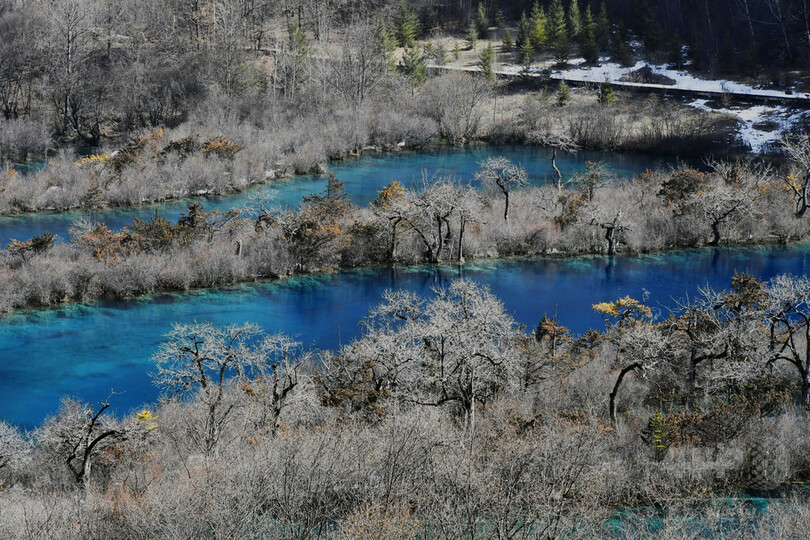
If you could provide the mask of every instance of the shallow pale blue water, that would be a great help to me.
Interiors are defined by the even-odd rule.
[[[476,148],[449,148],[417,153],[409,152],[398,154],[370,154],[331,164],[330,168],[345,183],[352,201],[359,205],[366,205],[375,199],[378,191],[395,179],[407,187],[415,187],[421,183],[423,171],[431,178],[435,175],[450,175],[461,181],[472,181],[479,162],[495,155],[502,155],[524,166],[528,172],[532,183],[539,184],[556,178],[551,168],[548,150],[531,146],[487,146]],[[135,217],[146,219],[152,217],[157,209],[165,218],[175,221],[192,201],[201,203],[207,209],[219,208],[225,210],[250,204],[252,195],[273,196],[276,203],[285,206],[297,206],[304,196],[325,191],[327,180],[326,176],[303,176],[258,186],[245,192],[231,196],[187,199],[154,205],[148,205],[132,208],[115,208],[98,211],[78,211],[56,214],[42,213],[0,217],[0,246],[4,246],[13,238],[23,240],[47,231],[58,235],[58,240],[66,240],[70,223],[81,217],[103,222],[116,230],[132,222]],[[560,154],[557,164],[566,178],[585,169],[585,161],[604,161],[614,173],[622,177],[631,177],[648,169],[654,169],[663,163],[650,156],[600,152],[580,152],[576,154]]]
[[[359,335],[359,322],[387,288],[399,288],[429,294],[432,285],[445,284],[460,274],[490,286],[517,320],[532,329],[544,313],[557,311],[560,321],[578,333],[603,325],[601,319],[591,311],[592,304],[630,294],[638,298],[649,292],[649,305],[672,305],[673,299],[695,294],[700,284],[726,289],[734,272],[747,270],[766,279],[783,272],[806,274],[810,271],[810,242],[793,246],[737,249],[709,248],[638,257],[512,260],[474,263],[463,267],[374,268],[328,275],[316,275],[204,292],[158,295],[136,300],[103,302],[14,315],[0,320],[0,418],[31,427],[56,410],[61,395],[70,394],[95,403],[113,390],[124,393],[113,398],[118,411],[122,413],[158,398],[149,378],[150,357],[173,323],[209,322],[219,325],[252,321],[269,331],[284,331],[315,348],[333,349]]]

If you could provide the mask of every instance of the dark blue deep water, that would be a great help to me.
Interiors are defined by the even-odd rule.
[[[414,187],[421,184],[423,173],[430,178],[439,175],[451,176],[461,181],[471,181],[478,167],[478,163],[494,155],[502,155],[527,168],[532,183],[538,184],[556,179],[550,164],[550,153],[546,149],[530,146],[488,146],[477,148],[449,148],[417,153],[409,152],[398,154],[370,154],[331,164],[330,168],[346,185],[351,199],[358,205],[366,205],[375,199],[378,191],[395,179],[407,187]],[[39,213],[16,216],[0,217],[0,246],[5,246],[12,237],[22,241],[45,231],[58,235],[58,239],[65,240],[71,223],[81,217],[106,223],[110,228],[118,229],[132,222],[135,217],[146,219],[154,216],[156,210],[172,222],[185,211],[190,201],[200,202],[205,208],[226,210],[250,204],[252,195],[272,196],[277,204],[284,206],[297,206],[304,196],[325,191],[327,180],[326,176],[303,176],[258,186],[243,193],[230,196],[179,200],[162,204],[123,208],[115,208],[92,212],[76,211],[58,214]],[[632,177],[643,171],[667,164],[649,156],[599,152],[580,152],[576,154],[561,154],[557,164],[566,178],[586,168],[586,161],[603,161],[619,177]]]
[[[286,331],[312,347],[333,349],[359,335],[359,323],[387,288],[405,289],[429,295],[431,286],[445,284],[460,274],[492,288],[518,322],[534,327],[543,314],[557,311],[560,321],[576,332],[601,327],[602,320],[591,311],[592,304],[626,295],[637,297],[649,294],[648,303],[655,306],[672,305],[673,300],[696,294],[698,285],[726,288],[735,272],[747,270],[766,279],[783,272],[806,274],[810,271],[810,242],[788,247],[731,248],[709,248],[638,257],[512,260],[474,263],[463,267],[374,268],[335,274],[316,275],[204,292],[152,296],[135,300],[102,302],[13,315],[0,321],[0,418],[31,427],[56,410],[61,395],[70,394],[95,403],[113,390],[124,393],[114,398],[118,411],[123,413],[159,397],[149,382],[150,357],[173,323],[210,322],[219,325],[252,321],[269,331]]]

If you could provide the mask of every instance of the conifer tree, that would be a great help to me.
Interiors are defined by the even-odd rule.
[[[565,80],[562,80],[559,86],[557,96],[557,101],[559,106],[563,106],[571,99],[570,92],[570,88],[567,84]]]
[[[412,47],[417,39],[419,31],[419,21],[416,15],[406,2],[401,1],[395,20],[396,35],[399,47]]]
[[[561,0],[554,0],[550,8],[549,18],[549,32],[548,39],[556,60],[560,64],[565,64],[568,60],[570,56],[570,44],[565,11]]]
[[[583,23],[578,1],[579,0],[570,0],[568,15],[568,27],[570,39],[574,42],[581,45]]]
[[[586,9],[583,21],[581,37],[581,52],[587,63],[596,63],[599,59],[599,48],[597,42],[595,25],[589,4]]]
[[[599,103],[603,105],[612,105],[616,103],[617,99],[615,92],[607,79],[606,79],[604,83],[600,85],[600,91],[598,99]]]
[[[532,48],[537,52],[541,50],[547,45],[548,39],[548,26],[549,22],[543,8],[536,0],[532,9],[531,16],[529,20],[529,29]]]
[[[532,41],[531,40],[530,20],[527,17],[525,12],[523,12],[519,21],[518,26],[518,32],[516,44],[516,48],[521,51],[525,43]]]
[[[511,31],[507,29],[504,34],[502,41],[502,50],[505,52],[510,52],[514,47],[514,43]]]
[[[631,63],[631,52],[629,44],[629,34],[626,26],[622,23],[619,27],[617,31],[612,34],[611,45],[611,56],[613,60],[625,66],[629,66]]]
[[[521,67],[520,74],[523,79],[528,79],[531,74],[531,67],[535,52],[532,46],[531,41],[527,40],[519,50],[519,60]]]
[[[427,69],[424,57],[418,46],[415,45],[406,49],[403,56],[403,61],[401,71],[408,77],[413,89],[423,84],[427,78]]]
[[[478,37],[478,31],[474,23],[471,22],[467,32],[466,39],[467,46],[469,50],[473,50],[477,47]]]
[[[460,43],[456,41],[454,44],[453,51],[453,56],[454,60],[459,60],[461,56],[461,49],[459,44]]]
[[[446,48],[444,44],[440,42],[436,45],[435,50],[435,58],[436,62],[440,65],[445,65],[447,62],[447,52]]]
[[[524,70],[528,73],[530,70],[532,62],[534,58],[535,52],[531,42],[527,40],[519,50],[519,62]]]
[[[486,10],[483,4],[479,2],[474,18],[474,23],[478,32],[478,37],[484,38],[488,37],[489,31],[489,25],[490,25]]]
[[[390,71],[396,71],[397,67],[397,61],[395,55],[396,49],[398,45],[397,31],[396,28],[391,28],[381,25],[378,29],[379,34],[378,37],[385,59],[385,63]]]
[[[480,69],[482,76],[488,80],[493,81],[495,78],[493,69],[495,61],[495,53],[491,44],[488,44],[481,52],[478,65]]]
[[[609,50],[611,45],[612,27],[608,14],[606,2],[602,1],[600,9],[600,12],[596,22],[596,38],[599,49],[604,52]]]

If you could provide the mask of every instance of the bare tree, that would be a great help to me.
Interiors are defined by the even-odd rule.
[[[810,189],[810,136],[804,134],[792,139],[783,139],[781,144],[783,150],[793,162],[797,170],[794,173],[787,176],[784,181],[794,195],[795,209],[795,213],[796,217],[801,218],[805,215],[808,207],[808,192]]]
[[[203,323],[190,325],[175,325],[153,357],[158,371],[152,375],[154,383],[173,397],[194,396],[205,408],[206,414],[200,445],[207,456],[216,454],[223,426],[228,421],[238,404],[226,398],[226,390],[229,382],[243,382],[249,379],[254,370],[261,368],[264,356],[259,345],[260,331],[256,325],[248,324],[218,328],[208,324]]]
[[[754,209],[754,200],[757,195],[756,186],[742,185],[742,182],[729,183],[717,178],[710,182],[706,190],[693,195],[687,205],[693,207],[697,214],[707,221],[712,232],[711,245],[717,245],[721,242],[723,228],[749,214]]]
[[[109,397],[95,410],[92,406],[80,401],[68,398],[63,399],[60,409],[56,416],[47,420],[44,426],[37,431],[36,437],[40,444],[46,447],[64,461],[76,482],[81,488],[86,488],[89,482],[93,458],[99,454],[101,450],[111,444],[120,442],[127,439],[127,430],[104,415],[110,406]]]
[[[311,355],[302,350],[302,344],[281,333],[277,333],[263,337],[257,348],[261,357],[257,358],[250,370],[250,378],[241,380],[239,387],[255,405],[249,417],[258,432],[268,431],[272,436],[279,430],[281,414],[291,403],[295,391],[302,383],[306,384],[307,377],[304,371],[306,366],[311,360]]]
[[[660,369],[666,358],[665,352],[667,345],[666,340],[659,328],[651,323],[653,313],[649,307],[628,296],[612,302],[605,302],[594,305],[593,309],[602,315],[606,325],[605,336],[612,345],[615,352],[613,367],[619,371],[609,396],[609,417],[612,424],[616,421],[616,404],[619,391],[626,376],[633,372],[640,372],[644,377],[656,369]]]
[[[453,144],[462,144],[471,139],[477,134],[479,126],[484,114],[483,105],[491,92],[491,87],[487,81],[480,77],[473,77],[465,73],[452,73],[431,79],[424,85],[419,95],[420,107],[424,115],[433,120],[438,127],[440,136]]]
[[[474,176],[487,187],[498,186],[504,197],[504,221],[508,220],[509,213],[510,193],[515,190],[526,185],[528,177],[526,170],[522,167],[513,163],[504,157],[492,157],[479,164],[479,170]]]
[[[463,249],[464,235],[468,224],[474,222],[478,222],[481,209],[481,199],[479,194],[471,187],[460,188],[459,201],[456,211],[458,218],[458,234],[456,259],[458,263],[464,263]]]
[[[572,136],[557,129],[543,131],[533,131],[527,134],[527,139],[533,143],[548,146],[552,150],[551,161],[551,165],[557,176],[557,186],[559,191],[562,191],[564,185],[562,173],[556,163],[558,151],[573,153],[579,149],[579,146]]]
[[[28,446],[27,442],[18,428],[3,421],[0,421],[0,471],[11,464],[25,451]]]
[[[800,379],[801,403],[810,406],[810,280],[805,276],[780,275],[768,282],[766,289],[768,295],[766,317],[769,323],[770,345],[770,353],[769,364],[779,361],[784,361],[794,366]]]
[[[762,305],[766,297],[764,284],[749,274],[743,273],[733,276],[730,290],[718,292],[709,287],[700,288],[700,296],[691,301],[680,303],[673,314],[664,325],[674,338],[673,347],[688,355],[688,389],[695,390],[699,368],[707,363],[711,366],[706,372],[706,383],[722,388],[732,384],[740,386],[748,383],[760,373],[763,353],[761,335],[756,328],[761,324]]]
[[[459,278],[447,288],[435,288],[436,297],[424,304],[411,295],[387,294],[384,303],[373,311],[367,324],[368,334],[356,344],[368,351],[386,351],[374,355],[381,366],[386,366],[387,378],[398,390],[399,397],[407,402],[433,406],[455,405],[457,412],[473,426],[476,403],[486,403],[509,385],[517,384],[518,361],[512,350],[513,341],[519,335],[514,321],[505,311],[502,303],[486,289]]]
[[[344,43],[339,57],[331,58],[322,64],[326,74],[326,82],[334,89],[345,104],[357,115],[371,92],[383,81],[388,71],[388,66],[380,23],[372,20],[364,20],[345,30]]]
[[[462,201],[462,193],[457,185],[447,180],[441,180],[431,183],[424,179],[420,191],[408,191],[405,195],[405,203],[407,207],[407,225],[415,233],[425,247],[425,258],[432,263],[439,262],[442,258],[446,247],[450,245],[446,242],[451,239],[450,217],[454,214]]]

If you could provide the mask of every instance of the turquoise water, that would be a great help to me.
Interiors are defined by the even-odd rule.
[[[352,201],[359,205],[366,205],[375,199],[378,191],[395,179],[409,188],[421,184],[423,172],[431,178],[435,175],[448,175],[467,182],[471,182],[480,162],[494,155],[502,155],[522,165],[527,169],[532,183],[538,184],[556,179],[550,164],[550,153],[546,149],[529,146],[488,146],[477,148],[450,148],[418,153],[410,152],[399,154],[369,154],[332,164],[330,168],[345,183]],[[0,217],[0,246],[4,246],[13,238],[23,240],[47,231],[58,235],[58,239],[65,240],[71,223],[81,217],[103,222],[113,229],[118,229],[132,222],[135,217],[145,219],[153,216],[156,210],[169,220],[176,220],[191,201],[200,202],[206,209],[219,208],[224,210],[249,205],[253,196],[271,197],[281,206],[296,206],[306,194],[324,192],[327,181],[326,176],[303,176],[258,186],[245,192],[230,196],[187,199],[160,204],[125,208],[115,208],[98,211],[75,211],[57,214],[42,213]],[[581,152],[559,156],[558,165],[566,178],[585,169],[585,161],[604,161],[615,174],[622,177],[630,177],[665,164],[649,156],[599,152]]]
[[[159,397],[149,380],[150,357],[173,323],[209,322],[219,325],[252,321],[269,331],[286,331],[313,348],[334,349],[359,335],[359,324],[388,287],[430,294],[431,286],[445,284],[460,274],[492,288],[517,320],[532,329],[544,313],[557,311],[560,321],[578,333],[603,325],[590,308],[594,303],[627,295],[638,297],[649,294],[648,303],[654,306],[672,305],[675,299],[695,294],[699,285],[726,288],[735,272],[747,270],[765,279],[784,272],[807,274],[810,269],[810,242],[788,247],[709,248],[638,257],[515,260],[476,263],[463,267],[374,268],[328,275],[316,275],[203,292],[159,295],[136,300],[102,302],[13,315],[0,321],[0,418],[31,427],[56,410],[61,395],[70,394],[95,403],[113,390],[124,393],[113,398],[118,411],[123,413]]]

